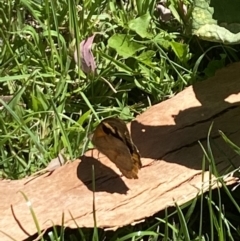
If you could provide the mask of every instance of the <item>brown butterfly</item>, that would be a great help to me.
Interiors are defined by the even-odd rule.
[[[138,179],[138,171],[142,166],[139,153],[130,136],[130,134],[125,123],[121,120],[117,118],[107,118],[100,123],[95,130],[92,138],[92,142],[97,149],[102,153],[108,157],[120,170],[124,176],[130,179]]]

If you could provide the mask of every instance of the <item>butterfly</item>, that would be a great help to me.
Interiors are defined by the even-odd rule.
[[[109,158],[120,170],[124,176],[130,179],[138,179],[138,172],[142,165],[139,152],[137,148],[134,144],[131,138],[130,134],[124,121],[117,118],[107,118],[102,121],[96,128],[93,134],[92,138],[92,142],[95,147],[103,154]]]

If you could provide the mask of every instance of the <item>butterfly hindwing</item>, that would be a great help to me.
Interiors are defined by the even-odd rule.
[[[93,136],[93,143],[97,148],[101,152],[107,156],[120,170],[126,178],[134,178],[134,179],[138,178],[138,171],[142,166],[139,152],[138,151],[132,140],[129,132],[125,123],[121,120],[117,118],[109,118],[102,121],[96,129]]]

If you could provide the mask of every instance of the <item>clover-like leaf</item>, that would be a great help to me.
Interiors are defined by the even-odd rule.
[[[108,43],[109,46],[117,51],[118,54],[124,58],[128,58],[134,56],[134,55],[136,52],[145,48],[145,46],[138,43],[133,40],[131,36],[123,34],[116,34],[109,38]]]

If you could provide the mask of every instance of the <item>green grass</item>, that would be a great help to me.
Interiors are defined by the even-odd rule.
[[[150,106],[171,97],[193,83],[213,75],[216,70],[231,62],[240,61],[236,53],[239,46],[233,48],[200,40],[188,34],[190,22],[188,16],[184,17],[176,1],[169,1],[175,17],[169,22],[161,22],[155,7],[157,2],[153,0],[107,1],[22,0],[8,0],[0,2],[0,84],[0,104],[2,108],[0,114],[0,178],[19,179],[47,166],[49,162],[61,152],[66,158],[71,160],[82,155],[91,145],[88,138],[89,135],[102,118],[117,115],[127,122]],[[87,239],[102,240],[106,237],[111,240],[144,240],[170,240],[233,240],[232,233],[239,235],[239,227],[231,225],[229,220],[236,218],[236,213],[231,213],[230,218],[226,217],[225,208],[222,203],[220,188],[215,202],[211,191],[206,195],[200,194],[200,206],[196,207],[198,202],[196,198],[184,208],[176,206],[175,216],[167,213],[163,217],[154,219],[154,223],[151,227],[146,223],[135,228],[125,228],[109,237],[107,233],[96,230],[92,238],[89,230]],[[81,41],[89,37],[96,32],[93,47],[93,52],[97,67],[95,74],[87,74],[77,67],[73,57],[75,49]],[[46,234],[43,240],[65,240],[63,226],[59,233],[57,228],[52,229],[52,234]],[[229,199],[236,209],[239,217],[239,205],[228,189],[223,183],[223,188]],[[214,160],[209,147],[205,152],[205,161],[211,163],[212,171],[218,176],[214,167]],[[210,229],[205,232],[203,212],[206,207],[212,215],[208,220]],[[239,155],[239,148],[222,133],[223,138]],[[71,233],[66,240],[79,240]],[[6,96],[12,96],[11,101],[6,103]],[[79,234],[84,241],[84,234],[78,229]],[[200,208],[198,221],[195,214]],[[184,1],[190,6],[192,2]],[[203,207],[206,201],[208,206]]]
[[[129,121],[150,106],[175,95],[187,86],[198,80],[206,77],[219,67],[233,60],[234,49],[214,44],[199,41],[187,34],[188,18],[181,18],[181,12],[177,4],[173,1],[171,7],[174,11],[175,20],[165,23],[160,22],[155,6],[157,1],[151,0],[145,0],[131,1],[127,4],[121,1],[84,1],[83,5],[81,1],[31,1],[27,0],[19,1],[8,1],[0,2],[0,10],[3,17],[1,21],[0,38],[1,42],[0,49],[0,96],[14,96],[8,104],[0,99],[0,105],[5,107],[0,116],[1,123],[0,144],[1,159],[0,164],[0,176],[11,179],[18,179],[30,174],[44,167],[61,152],[68,159],[73,159],[83,154],[91,145],[88,139],[88,135],[102,118],[113,116],[120,116],[124,121]],[[73,57],[74,51],[81,41],[89,37],[96,32],[93,48],[97,68],[95,74],[87,74],[77,67]],[[212,54],[220,65],[208,66],[204,60],[211,59]]]

